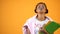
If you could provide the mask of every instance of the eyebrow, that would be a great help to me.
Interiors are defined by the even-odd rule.
[[[44,5],[40,6],[37,7],[41,10],[44,9]]]

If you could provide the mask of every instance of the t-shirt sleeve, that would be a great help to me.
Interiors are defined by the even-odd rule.
[[[24,26],[27,26],[29,29],[29,21],[26,21],[22,28],[23,34],[27,34],[26,29]]]

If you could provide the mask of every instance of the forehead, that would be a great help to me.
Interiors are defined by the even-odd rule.
[[[38,4],[38,6],[44,6],[45,8],[45,5],[43,4]]]

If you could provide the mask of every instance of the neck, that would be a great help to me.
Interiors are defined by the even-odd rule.
[[[45,20],[45,16],[40,14],[38,14],[37,17],[37,19],[41,21]]]

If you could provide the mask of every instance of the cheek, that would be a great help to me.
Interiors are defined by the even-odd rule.
[[[42,9],[42,12],[46,12],[45,8],[43,11]]]
[[[47,11],[45,10],[41,10],[43,11],[37,10],[36,11],[37,13],[41,13],[41,12],[45,13]]]
[[[40,12],[40,10],[36,10],[36,12]]]

